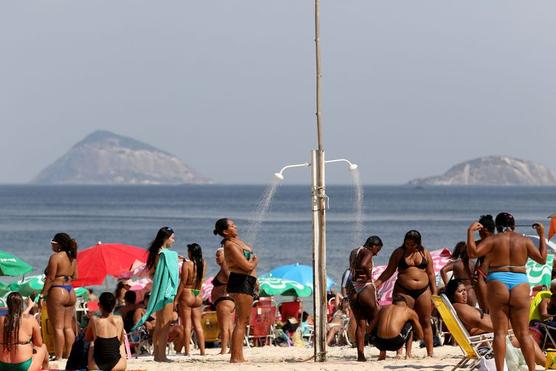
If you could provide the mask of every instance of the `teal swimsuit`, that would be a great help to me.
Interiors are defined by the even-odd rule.
[[[32,358],[31,358],[26,361],[19,363],[9,363],[1,362],[0,360],[0,371],[27,371],[30,367],[32,363]]]

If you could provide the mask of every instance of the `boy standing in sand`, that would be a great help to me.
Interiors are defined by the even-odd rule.
[[[381,308],[378,314],[373,320],[370,325],[371,339],[371,343],[381,351],[378,360],[384,360],[386,357],[386,351],[399,351],[405,343],[406,349],[406,359],[411,358],[411,349],[414,330],[419,338],[423,339],[423,331],[420,325],[417,313],[409,307],[403,295],[397,294],[393,296],[393,304]]]

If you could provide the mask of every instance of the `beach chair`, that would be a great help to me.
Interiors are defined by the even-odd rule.
[[[201,320],[203,331],[205,338],[205,342],[216,342],[220,341],[220,336],[218,324],[216,311],[208,311],[202,313]]]
[[[299,301],[295,301],[291,302],[285,302],[280,305],[279,310],[279,311],[281,315],[281,320],[282,322],[286,322],[289,318],[294,318],[298,321],[300,321],[301,317],[301,302]]]
[[[543,300],[552,296],[551,291],[538,291],[531,301],[530,307],[529,322],[535,321],[534,325],[542,331],[543,335],[542,340],[540,345],[541,349],[545,349],[548,341],[550,338],[551,347],[556,346],[556,342],[553,335],[556,331],[556,327],[550,325],[543,320],[540,315],[539,308],[540,304]]]
[[[471,336],[461,322],[454,308],[446,296],[443,294],[439,296],[433,295],[432,300],[444,323],[450,332],[452,336],[464,354],[462,360],[452,369],[454,370],[460,367],[474,368],[479,364],[481,357],[485,357],[493,352],[492,347],[493,333]],[[481,351],[478,350],[480,346]]]
[[[248,347],[250,347],[250,340],[252,339],[255,346],[263,339],[265,345],[271,345],[271,339],[275,339],[275,335],[276,307],[272,306],[256,306],[251,309],[250,321],[245,334],[245,341]]]

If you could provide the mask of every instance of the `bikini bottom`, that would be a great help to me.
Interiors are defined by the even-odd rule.
[[[372,344],[376,346],[379,350],[384,351],[396,351],[400,349],[407,341],[409,335],[412,330],[412,325],[410,321],[406,322],[399,335],[395,337],[391,338],[382,338],[377,335],[376,331],[371,335],[370,340]]]
[[[410,296],[414,299],[416,299],[421,295],[428,290],[429,286],[428,284],[424,287],[420,289],[409,289],[405,287],[397,281],[396,280],[395,287],[396,285],[400,288],[405,291],[405,294]]]
[[[73,286],[71,285],[52,285],[51,288],[62,288],[67,290],[69,294],[73,290]]]
[[[254,296],[257,279],[256,277],[244,274],[236,273],[231,271],[227,285],[227,293],[236,293],[245,294],[249,295]]]
[[[0,371],[27,371],[30,367],[32,363],[32,358],[31,358],[26,361],[18,363],[10,363],[0,362]]]
[[[529,283],[528,277],[525,273],[511,272],[489,272],[487,276],[487,282],[493,281],[495,280],[500,282],[507,286],[508,290],[512,290],[516,286],[525,283]]]
[[[214,303],[214,307],[216,308],[218,304],[219,303],[226,300],[230,300],[230,301],[234,302],[233,298],[232,298],[229,296],[222,296],[217,299],[216,299]]]

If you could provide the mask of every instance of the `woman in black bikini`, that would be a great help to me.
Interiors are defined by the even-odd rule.
[[[412,230],[406,233],[403,245],[395,250],[391,256],[387,268],[375,282],[375,285],[377,289],[394,274],[397,269],[398,273],[396,282],[394,287],[393,294],[401,294],[405,296],[408,304],[416,311],[419,316],[421,326],[423,327],[424,339],[428,356],[432,356],[433,352],[432,329],[430,320],[432,309],[431,294],[436,295],[437,291],[433,266],[433,260],[428,250],[423,247],[421,243],[421,235],[417,230]]]
[[[75,339],[74,324],[76,296],[71,284],[72,280],[77,279],[77,242],[65,233],[57,233],[51,241],[51,246],[53,253],[50,257],[45,273],[45,284],[41,293],[41,298],[46,300],[48,316],[52,324],[54,332],[54,351],[56,359],[66,358],[68,357]]]
[[[86,331],[88,340],[93,341],[92,346],[93,360],[89,359],[89,369],[112,370],[125,370],[127,364],[124,347],[124,324],[121,316],[113,316],[113,312],[116,302],[115,296],[109,292],[103,292],[99,298],[99,307],[101,311],[100,317],[93,317],[88,326]]]
[[[218,248],[216,251],[216,263],[220,266],[220,270],[212,280],[213,288],[211,294],[211,301],[213,302],[216,309],[217,317],[221,338],[221,350],[220,354],[226,354],[232,334],[233,326],[233,313],[235,309],[235,304],[233,300],[226,290],[226,285],[227,285],[230,272],[227,268],[225,261],[223,248]]]
[[[231,219],[224,218],[217,221],[215,225],[214,234],[223,237],[222,244],[224,251],[225,261],[230,271],[227,287],[227,291],[235,301],[237,310],[236,323],[232,335],[231,354],[230,363],[246,362],[243,356],[243,344],[246,327],[249,323],[250,314],[257,283],[256,272],[256,267],[259,259],[254,255],[252,247],[243,242],[238,236],[237,227]]]

